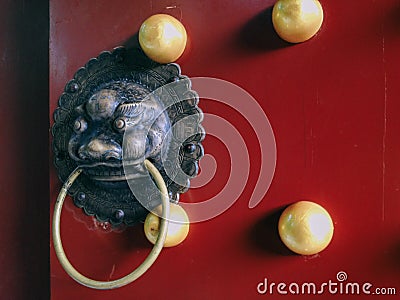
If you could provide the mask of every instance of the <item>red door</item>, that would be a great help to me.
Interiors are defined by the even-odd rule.
[[[188,30],[189,44],[184,54],[178,61],[184,74],[190,77],[208,77],[222,79],[241,87],[254,98],[260,109],[252,115],[226,103],[203,98],[199,104],[206,115],[204,126],[209,133],[204,142],[206,156],[201,164],[203,179],[206,173],[212,178],[206,185],[192,189],[181,197],[181,202],[200,202],[212,199],[233,204],[226,211],[208,220],[192,224],[188,239],[176,248],[165,249],[150,270],[135,282],[123,288],[111,291],[96,291],[77,284],[62,269],[51,247],[51,294],[53,299],[115,299],[119,298],[158,299],[255,299],[261,296],[257,286],[264,282],[286,285],[286,292],[300,299],[311,299],[307,291],[296,293],[296,284],[312,283],[321,288],[324,299],[348,299],[340,283],[372,284],[353,298],[364,299],[367,292],[375,293],[375,299],[385,299],[378,293],[400,293],[400,173],[400,123],[399,119],[400,71],[400,5],[398,1],[348,1],[345,6],[339,1],[320,0],[326,16],[321,30],[314,38],[302,44],[290,45],[280,40],[274,33],[270,19],[273,1],[124,1],[77,1],[57,0],[50,3],[50,116],[54,110],[65,85],[79,68],[102,51],[132,42],[142,22],[153,13],[168,13],[182,21]],[[95,221],[73,205],[70,198],[64,208],[61,226],[65,249],[72,263],[84,274],[99,280],[112,280],[127,274],[142,261],[152,247],[144,237],[142,224],[117,231]],[[331,213],[335,226],[334,240],[326,250],[312,257],[295,256],[283,247],[277,234],[277,222],[281,209],[290,203],[305,199],[320,203]],[[250,209],[249,204],[253,191],[262,188],[258,180],[261,166],[271,161],[273,147],[262,156],[267,145],[258,143],[269,131],[259,132],[255,125],[259,120],[253,116],[261,111],[265,112],[274,133],[277,152],[276,168],[272,184],[259,204]],[[245,141],[242,147],[230,143],[231,137],[220,131],[212,121],[213,115],[224,120],[234,128],[232,138]],[[50,164],[50,203],[51,211],[61,186],[54,167]],[[227,186],[234,189],[233,181],[244,186],[234,193],[219,194]],[[283,297],[278,291],[269,289],[264,296],[270,299],[279,299]],[[338,284],[329,289],[329,282]]]

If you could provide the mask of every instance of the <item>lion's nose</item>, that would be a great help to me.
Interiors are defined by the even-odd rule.
[[[112,141],[108,141],[96,138],[91,140],[87,143],[79,147],[78,151],[78,155],[80,159],[87,160],[97,160],[106,161],[114,159],[117,160],[122,160],[122,150],[121,146],[117,143]]]

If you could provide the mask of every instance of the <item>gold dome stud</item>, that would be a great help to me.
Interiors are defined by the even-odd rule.
[[[278,35],[284,40],[291,43],[298,43],[306,41],[315,35],[319,30],[322,24],[324,16],[322,6],[318,0],[278,0],[273,7],[272,18],[273,25]]]

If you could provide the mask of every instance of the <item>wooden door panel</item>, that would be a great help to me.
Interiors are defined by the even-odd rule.
[[[112,299],[126,297],[164,299],[252,299],[258,298],[257,285],[266,278],[271,282],[310,282],[321,283],[335,279],[339,271],[347,272],[349,282],[371,282],[374,287],[395,287],[400,294],[400,224],[398,220],[400,179],[399,141],[400,123],[398,119],[400,87],[398,83],[400,59],[399,21],[400,9],[398,1],[350,1],[345,6],[339,1],[321,0],[326,18],[318,35],[306,43],[294,45],[285,44],[274,33],[270,19],[272,1],[135,1],[76,1],[59,0],[50,2],[50,115],[54,110],[64,87],[76,70],[101,52],[122,45],[133,45],[141,22],[154,13],[169,13],[181,20],[188,30],[189,43],[184,55],[178,60],[183,74],[193,77],[205,76],[223,79],[242,87],[253,96],[268,117],[275,135],[277,150],[277,164],[272,184],[262,202],[252,210],[248,208],[249,199],[256,185],[261,161],[258,141],[251,122],[225,105],[201,98],[200,106],[206,114],[222,117],[236,128],[244,140],[252,161],[245,189],[233,206],[217,217],[202,223],[192,224],[188,239],[180,246],[163,251],[153,267],[140,279],[127,287],[107,292],[88,289],[76,283],[62,270],[51,248],[51,290],[53,299]],[[100,227],[69,202],[63,211],[62,232],[65,248],[72,262],[82,273],[100,280],[116,279],[134,269],[150,250],[151,246],[145,239],[141,224],[116,233]],[[334,240],[324,252],[312,257],[303,257],[290,254],[281,245],[276,231],[277,213],[286,205],[305,198],[324,205],[332,215],[335,226]],[[203,201],[217,195],[227,183],[230,173],[230,150],[223,145],[224,136],[209,136],[204,141],[205,153],[213,156],[217,164],[217,174],[207,186],[191,190],[182,197],[182,201]],[[50,201],[52,209],[61,185],[54,168],[50,165]],[[274,299],[282,297],[275,292],[264,296]],[[333,299],[338,296],[326,292],[323,299]],[[206,118],[204,125],[207,131],[214,130]],[[309,299],[309,295],[296,295],[300,299]],[[358,295],[354,299],[364,299],[365,295]]]

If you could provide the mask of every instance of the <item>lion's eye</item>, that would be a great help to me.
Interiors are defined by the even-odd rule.
[[[79,119],[75,120],[73,127],[75,132],[82,132],[86,130],[87,128],[87,122],[82,118],[77,118]]]
[[[125,128],[126,124],[124,120],[121,118],[119,118],[114,121],[114,126],[117,130],[121,130]]]

